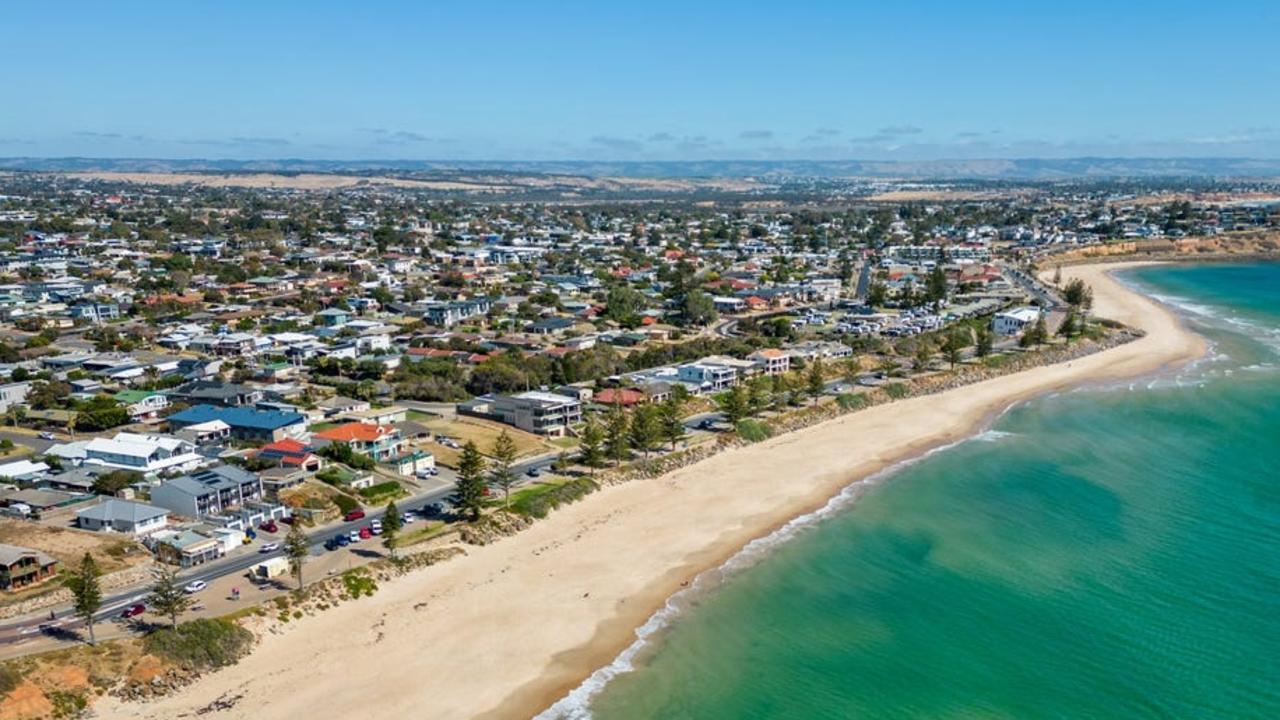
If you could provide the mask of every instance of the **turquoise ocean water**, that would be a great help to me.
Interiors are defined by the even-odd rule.
[[[661,718],[1280,718],[1280,265],[1152,267],[1126,277],[1179,307],[1194,327],[1213,341],[1213,355],[1194,366],[1163,376],[1042,398],[1012,409],[983,435],[916,462],[871,485],[860,497],[768,548],[762,543],[711,589],[680,599],[659,630],[557,707],[554,715],[614,720]]]

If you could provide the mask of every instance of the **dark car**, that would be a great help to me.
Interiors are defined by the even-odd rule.
[[[444,514],[445,508],[444,504],[441,502],[433,502],[426,505],[421,509],[420,513],[425,517],[440,516]]]
[[[350,544],[350,540],[348,536],[344,534],[345,535],[340,535],[333,539],[338,547],[345,547]]]
[[[526,473],[528,477],[539,477],[541,474],[541,469],[537,467],[534,467],[529,469]]]
[[[709,431],[714,429],[716,425],[715,421],[708,419],[703,419],[697,426],[699,430]]]
[[[332,551],[337,550],[340,546],[337,538],[330,538],[324,542],[323,546],[325,550]]]
[[[121,614],[121,618],[126,619],[132,618],[140,615],[144,613],[146,609],[145,605],[141,603],[137,603],[130,606],[123,610]]]
[[[362,519],[365,517],[365,511],[358,509],[347,512],[343,520],[349,522]]]
[[[259,525],[259,529],[263,530],[264,532],[271,533],[276,533],[279,529],[277,524],[273,521],[268,521]]]

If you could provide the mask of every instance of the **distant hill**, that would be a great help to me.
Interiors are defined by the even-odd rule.
[[[881,161],[733,160],[662,161],[441,161],[403,160],[338,161],[291,159],[259,160],[52,158],[0,158],[0,170],[56,172],[112,171],[117,172],[206,172],[341,173],[350,174],[395,173],[504,172],[520,174],[557,174],[602,177],[673,178],[809,177],[890,178],[924,180],[1009,180],[1038,181],[1080,179],[1194,177],[1203,178],[1280,178],[1280,159],[1218,158],[1109,158],[950,160],[910,162]]]

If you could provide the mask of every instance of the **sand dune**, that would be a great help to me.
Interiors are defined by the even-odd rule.
[[[1097,266],[1065,268],[1064,275],[1082,277],[1095,288],[1095,312],[1147,330],[1143,339],[1070,363],[1040,368],[940,394],[877,407],[717,457],[663,477],[610,488],[561,511],[518,536],[487,547],[469,549],[470,556],[411,574],[381,589],[377,595],[294,623],[286,635],[267,637],[255,653],[239,665],[203,679],[182,694],[150,705],[125,706],[109,701],[98,708],[99,717],[173,718],[191,714],[220,696],[243,696],[232,709],[208,715],[215,718],[293,719],[320,712],[325,718],[416,717],[449,718],[525,718],[552,704],[633,641],[633,633],[681,584],[792,518],[819,507],[850,482],[924,450],[963,438],[1018,399],[1089,381],[1140,375],[1201,355],[1204,343],[1161,306],[1122,287]]]

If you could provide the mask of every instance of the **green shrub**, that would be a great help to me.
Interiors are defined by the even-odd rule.
[[[8,666],[0,665],[0,697],[6,695],[17,687],[22,681],[22,675],[16,670]]]
[[[883,386],[883,390],[890,398],[895,400],[905,398],[909,394],[909,390],[906,384],[902,383],[890,383]]]
[[[765,424],[759,421],[751,419],[746,419],[739,422],[737,426],[737,434],[744,440],[751,442],[759,442],[767,439],[772,436],[772,430]]]
[[[398,496],[402,491],[402,486],[396,481],[393,480],[362,488],[358,491],[362,498],[368,499],[375,498],[380,498],[386,496]]]
[[[82,716],[88,705],[88,700],[85,696],[75,692],[59,690],[52,690],[46,693],[53,707],[52,718],[77,718]]]
[[[352,498],[343,494],[337,494],[332,497],[333,502],[337,505],[340,511],[345,514],[360,507],[360,504]]]
[[[189,670],[204,671],[215,669],[233,664],[248,653],[252,646],[254,638],[250,632],[231,621],[223,619],[198,619],[180,624],[175,628],[163,628],[144,637],[143,646],[147,652],[166,658]]]
[[[867,406],[869,402],[869,398],[864,394],[841,393],[836,399],[839,406],[846,411],[852,411],[861,409]]]
[[[528,517],[543,518],[553,509],[576,501],[598,489],[598,485],[592,480],[585,478],[576,478],[557,485],[545,485],[520,491],[512,497],[510,511]]]
[[[373,578],[369,577],[366,571],[361,567],[342,573],[342,581],[347,593],[353,600],[363,596],[371,596],[377,591],[377,585]]]

